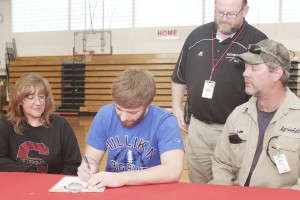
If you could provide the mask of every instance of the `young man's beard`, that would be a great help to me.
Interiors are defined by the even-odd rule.
[[[141,114],[139,118],[135,120],[131,120],[121,121],[120,116],[119,118],[121,122],[122,125],[128,128],[130,128],[137,124],[141,121],[142,121],[142,120],[145,116],[147,111],[147,107]]]

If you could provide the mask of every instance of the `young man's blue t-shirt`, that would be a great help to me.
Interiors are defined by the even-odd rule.
[[[184,147],[182,138],[176,117],[169,112],[157,106],[151,105],[149,107],[146,116],[137,124],[130,128],[124,127],[121,123],[116,113],[114,103],[101,108],[94,119],[86,139],[87,144],[101,151],[108,151],[108,157],[106,171],[115,172],[144,169],[161,164],[160,155],[167,151],[179,149],[184,151]]]

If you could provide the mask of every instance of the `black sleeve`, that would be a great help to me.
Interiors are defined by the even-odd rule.
[[[2,118],[3,119],[0,119],[0,165],[0,171],[13,172],[36,172],[35,168],[30,167],[26,165],[21,164],[12,158],[10,158],[10,154],[12,156],[16,154],[16,153],[11,151],[18,151],[18,147],[14,147],[11,143],[11,142],[15,137],[11,137],[12,135],[10,134],[16,134],[13,130],[12,126],[9,123],[6,119]]]
[[[68,121],[63,118],[60,118],[66,122],[62,123],[64,124],[64,131],[61,136],[62,142],[62,147],[63,159],[64,165],[62,173],[63,174],[77,175],[77,170],[81,163],[81,155],[77,139],[73,130],[71,126]]]
[[[245,39],[247,43],[245,44],[255,44],[265,39],[268,39],[267,35],[254,27],[251,25],[249,25],[246,21],[247,25],[246,36],[244,36],[244,40]]]
[[[182,49],[177,62],[171,77],[172,81],[179,84],[186,84],[185,81],[185,59],[187,55],[188,50],[187,47],[187,40],[186,40],[184,45]]]

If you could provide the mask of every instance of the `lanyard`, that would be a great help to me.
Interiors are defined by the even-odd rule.
[[[216,64],[215,65],[214,58],[214,37],[212,32],[212,68],[210,76],[210,79],[208,80],[211,80],[213,74],[215,69],[221,60],[225,55],[232,45],[236,40],[239,36],[244,28],[246,23],[244,21],[244,23],[238,34],[236,36],[231,42],[230,44],[219,59],[218,60]]]

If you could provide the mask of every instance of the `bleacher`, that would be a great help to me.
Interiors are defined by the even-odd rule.
[[[93,114],[97,112],[101,106],[112,103],[111,90],[111,84],[115,77],[125,69],[133,66],[149,70],[154,74],[157,87],[157,94],[154,99],[153,104],[171,110],[171,75],[177,61],[178,54],[125,54],[120,55],[112,55],[94,56],[91,61],[85,62],[80,60],[76,61],[73,56],[50,56],[28,57],[19,57],[14,61],[10,61],[9,74],[9,82],[11,91],[15,82],[22,74],[33,72],[37,73],[44,77],[50,82],[52,89],[58,113],[67,114]],[[300,97],[300,69],[297,59],[292,62],[291,77],[288,85],[295,94]],[[63,68],[63,63],[72,61],[74,62],[71,70]],[[84,69],[78,67],[78,63],[84,63]],[[300,52],[295,52],[296,57],[300,57]]]
[[[57,112],[64,114],[73,114],[94,113],[98,111],[101,106],[112,103],[111,90],[111,84],[115,77],[127,68],[134,66],[140,68],[147,69],[153,73],[155,77],[157,88],[157,93],[152,104],[171,110],[171,75],[177,61],[178,54],[132,54],[130,55],[118,55],[94,56],[91,61],[87,62],[75,61],[73,56],[51,56],[29,57],[18,57],[16,61],[11,61],[9,70],[10,76],[9,82],[11,91],[16,80],[22,75],[26,73],[33,72],[39,74],[44,77],[50,82],[55,101],[57,108]],[[63,67],[64,63],[69,63],[71,69]],[[77,68],[78,64],[82,65],[84,62],[84,69],[81,67]]]

